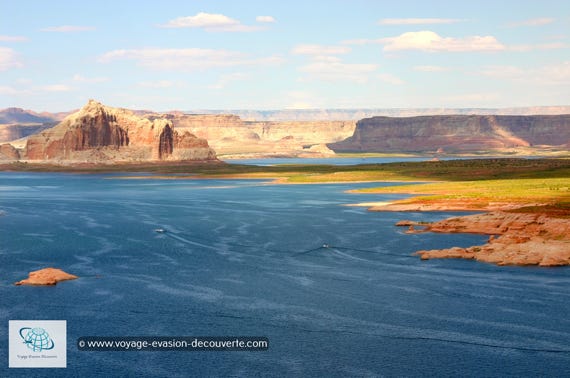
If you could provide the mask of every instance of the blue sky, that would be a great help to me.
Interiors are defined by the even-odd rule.
[[[366,0],[212,1],[52,1],[0,0],[0,108],[15,106],[41,111],[63,111],[81,107],[90,97],[112,106],[154,110],[229,109],[449,107],[493,107],[570,105],[570,1],[380,1]]]

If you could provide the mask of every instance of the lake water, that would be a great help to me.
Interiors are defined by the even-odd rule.
[[[392,184],[268,185],[261,181],[235,180],[130,180],[111,175],[0,173],[0,249],[0,376],[29,376],[53,374],[60,376],[155,376],[174,377],[197,376],[537,376],[568,376],[570,364],[569,268],[502,267],[463,260],[420,260],[411,254],[417,250],[481,244],[486,237],[475,235],[406,234],[393,224],[402,219],[433,221],[454,215],[449,213],[380,213],[341,205],[358,202],[385,201],[404,196],[347,194],[346,189]],[[79,352],[75,343],[81,336],[266,336],[271,343],[268,351],[244,352]],[[67,369],[52,371],[7,368],[7,326],[10,319],[67,319],[68,346]],[[50,266],[58,267],[81,278],[51,287],[13,286],[13,282],[24,279],[30,271]],[[164,234],[153,232],[157,227],[167,230]]]

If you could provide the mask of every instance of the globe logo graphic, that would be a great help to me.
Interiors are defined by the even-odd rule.
[[[40,352],[45,350],[49,350],[54,348],[54,342],[49,336],[45,329],[37,327],[37,328],[24,327],[20,329],[19,333],[28,348],[35,352]]]

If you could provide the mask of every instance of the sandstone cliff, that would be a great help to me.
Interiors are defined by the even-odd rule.
[[[546,146],[559,146],[566,147],[570,140],[570,115],[503,116],[487,115],[444,115],[438,116],[405,117],[401,118],[375,117],[361,120],[357,123],[354,135],[341,142],[329,144],[330,148],[338,152],[358,151],[367,152],[403,151],[412,152],[431,151],[452,152],[500,150],[508,148]]]
[[[53,160],[99,162],[181,160],[208,160],[215,159],[215,154],[206,142],[189,133],[179,134],[174,128],[172,122],[166,119],[157,119],[153,120],[139,117],[129,110],[104,106],[91,99],[81,110],[68,116],[56,126],[28,138],[22,157],[27,160]]]
[[[18,160],[20,159],[20,155],[17,149],[13,146],[10,144],[6,143],[0,145],[0,160]]]
[[[154,114],[151,119],[163,118],[172,121],[176,129],[180,131],[187,131],[202,138],[207,139],[213,148],[220,154],[269,154],[293,156],[301,155],[308,156],[322,156],[334,153],[323,146],[315,149],[313,146],[340,141],[350,136],[355,130],[355,121],[296,121],[268,122],[244,121],[236,115],[224,114],[213,115],[169,113],[164,115]]]

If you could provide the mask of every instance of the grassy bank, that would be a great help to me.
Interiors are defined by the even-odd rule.
[[[367,164],[348,166],[322,165],[296,165],[262,166],[227,164],[220,162],[208,162],[204,163],[186,162],[137,163],[106,165],[94,165],[90,164],[72,165],[35,164],[29,163],[13,163],[0,165],[0,171],[94,173],[141,172],[165,175],[170,174],[184,175],[185,174],[202,177],[267,178],[278,178],[290,183],[305,183],[371,181],[467,181],[522,178],[570,178],[570,159],[527,159],[505,158],[503,159],[482,159],[391,163],[381,164]]]
[[[221,162],[193,163],[122,164],[103,166],[85,165],[67,166],[21,163],[0,165],[0,170],[35,172],[112,173],[152,173],[158,179],[212,178],[259,179],[279,180],[277,182],[302,184],[336,182],[392,181],[415,182],[421,181],[430,183],[377,188],[358,190],[364,193],[405,193],[423,195],[403,200],[398,203],[421,204],[455,203],[467,208],[484,210],[497,203],[523,204],[528,211],[541,211],[558,212],[563,215],[570,214],[570,159],[509,159],[485,159],[368,164],[349,166],[319,165],[302,165],[258,166],[226,164]]]
[[[462,203],[474,210],[479,208],[483,210],[498,204],[521,204],[529,211],[538,211],[540,206],[548,205],[550,210],[570,210],[570,178],[557,178],[522,178],[468,181],[444,182],[365,189],[356,191],[362,193],[398,193],[417,194],[423,196],[413,197],[399,202],[399,203],[428,205],[439,203],[446,203],[450,205],[457,203]]]

